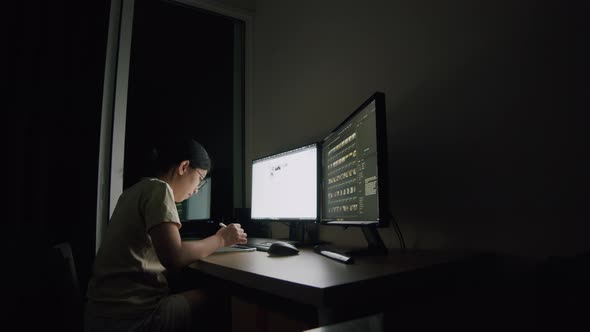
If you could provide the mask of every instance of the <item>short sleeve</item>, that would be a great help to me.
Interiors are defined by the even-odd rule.
[[[145,194],[145,200],[142,208],[145,222],[146,231],[148,231],[155,226],[164,222],[174,222],[180,226],[180,220],[174,199],[172,190],[166,183],[158,181],[154,181]]]

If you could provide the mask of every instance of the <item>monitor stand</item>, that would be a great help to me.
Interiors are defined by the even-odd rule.
[[[377,229],[376,225],[371,225],[367,226],[362,226],[361,229],[367,241],[367,248],[356,252],[357,253],[353,252],[352,255],[387,255],[388,251]]]
[[[319,235],[318,225],[314,223],[308,222],[289,222],[289,240],[294,242],[300,245],[312,245],[317,243]]]
[[[367,242],[367,248],[343,248],[335,246],[331,249],[337,252],[351,256],[383,256],[388,255],[388,250],[383,241],[377,229],[377,225],[362,225],[361,229],[365,238]]]

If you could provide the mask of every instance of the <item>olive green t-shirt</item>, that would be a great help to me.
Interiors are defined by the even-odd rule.
[[[163,273],[165,269],[161,264],[157,256],[148,232],[153,227],[164,222],[172,222],[181,225],[172,190],[166,182],[155,178],[144,178],[123,192],[118,201],[94,262],[93,274],[89,283],[87,293],[88,301],[97,316],[112,317],[130,317],[142,315],[155,308],[158,302],[169,293],[168,283]]]

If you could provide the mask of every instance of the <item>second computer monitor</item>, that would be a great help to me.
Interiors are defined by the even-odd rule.
[[[369,98],[323,140],[322,145],[322,174],[323,182],[321,223],[337,225],[372,225],[385,226],[389,223],[388,194],[388,177],[386,135],[385,106],[384,93],[377,92]]]
[[[319,152],[317,142],[258,159],[252,161],[251,210],[251,220],[266,221],[291,221],[316,222],[319,216],[318,209],[318,184]]]

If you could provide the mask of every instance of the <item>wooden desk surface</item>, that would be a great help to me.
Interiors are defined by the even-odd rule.
[[[395,279],[416,271],[442,264],[456,261],[473,256],[462,253],[449,253],[422,251],[401,253],[395,252],[386,256],[374,257],[355,257],[355,263],[348,265],[337,262],[315,253],[310,249],[303,248],[296,256],[271,257],[266,252],[236,252],[215,254],[192,265],[190,267],[212,276],[247,287],[306,304],[310,304],[318,307],[322,306],[345,305],[350,302],[358,303],[359,298],[366,298],[369,290],[378,295],[380,289],[390,287]]]

